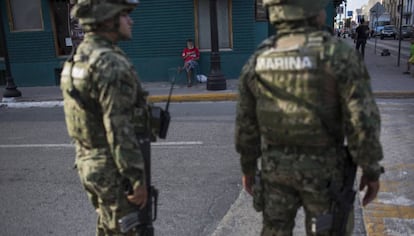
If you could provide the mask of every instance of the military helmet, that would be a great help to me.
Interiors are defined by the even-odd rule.
[[[330,0],[263,0],[263,5],[268,9],[269,17],[270,22],[273,23],[287,21],[305,20],[318,15],[320,11],[325,8],[329,1]]]
[[[138,4],[140,0],[77,0],[71,12],[72,16],[78,19],[81,26],[90,25],[102,22],[113,17],[123,11],[127,10],[129,11],[134,9]]]

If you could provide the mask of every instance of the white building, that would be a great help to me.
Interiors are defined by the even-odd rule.
[[[401,0],[384,0],[383,3],[386,9],[390,14],[391,18],[391,24],[395,25],[398,27],[400,24],[401,18],[401,14],[399,6],[401,2]],[[402,20],[402,24],[405,25],[405,24],[414,25],[414,1],[412,0],[403,0],[404,4],[403,9]]]

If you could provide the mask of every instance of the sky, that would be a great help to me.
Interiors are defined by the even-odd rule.
[[[355,9],[359,8],[363,5],[368,3],[368,0],[348,0],[347,3],[347,11],[355,11]]]

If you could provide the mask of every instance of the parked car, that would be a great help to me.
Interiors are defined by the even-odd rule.
[[[401,28],[402,39],[406,38],[410,38],[414,36],[414,30],[413,26],[409,25],[403,25]],[[397,34],[399,37],[399,30],[397,30]]]
[[[380,36],[381,33],[384,27],[385,26],[377,26],[376,28],[375,26],[374,33],[373,32],[372,37],[376,37]]]
[[[381,30],[380,34],[380,38],[382,39],[387,38],[391,38],[396,39],[397,33],[396,27],[393,25],[385,25],[383,29]]]

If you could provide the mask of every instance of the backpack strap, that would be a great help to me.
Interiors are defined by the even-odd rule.
[[[78,104],[82,109],[86,108],[88,103],[82,98],[79,92],[75,87],[73,81],[73,76],[72,76],[74,64],[77,62],[83,62],[86,60],[88,61],[89,69],[94,68],[95,63],[99,60],[101,56],[107,52],[112,51],[112,49],[110,48],[97,48],[92,51],[91,55],[87,58],[84,57],[86,56],[78,55],[71,55],[68,60],[68,63],[70,63],[69,73],[70,81],[70,86],[67,92]],[[73,54],[76,50],[76,48],[73,52]],[[95,108],[91,107],[89,107],[93,109]]]

